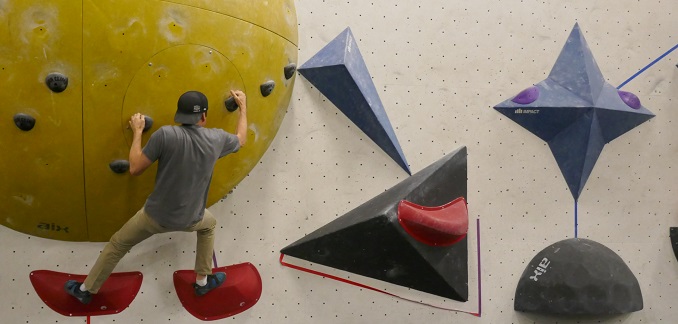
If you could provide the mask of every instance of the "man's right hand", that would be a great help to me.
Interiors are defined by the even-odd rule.
[[[231,90],[230,92],[236,103],[241,110],[241,112],[245,112],[246,110],[246,96],[243,91],[237,90]]]
[[[247,140],[247,131],[248,127],[247,120],[247,114],[246,99],[246,95],[242,91],[238,90],[231,90],[230,92],[240,109],[240,114],[237,125],[236,130],[236,136],[238,137],[241,147],[244,146]]]
[[[145,125],[145,120],[144,115],[143,115],[139,113],[135,113],[130,119],[129,123],[130,127],[135,134],[138,133],[142,133],[144,129]]]

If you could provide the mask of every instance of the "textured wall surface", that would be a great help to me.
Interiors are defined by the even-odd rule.
[[[261,300],[252,309],[222,322],[254,323],[673,323],[678,313],[675,303],[678,266],[669,241],[669,226],[677,226],[678,161],[678,50],[623,87],[637,95],[656,117],[606,145],[579,200],[579,237],[595,240],[620,254],[639,281],[645,302],[644,310],[623,316],[591,319],[561,319],[514,312],[513,299],[517,282],[526,265],[538,251],[559,240],[574,237],[574,201],[546,144],[491,108],[547,76],[575,22],[579,24],[605,78],[616,86],[678,43],[678,3],[674,1],[620,1],[616,2],[507,0],[503,1],[321,1],[297,0],[296,4],[299,26],[299,65],[305,62],[346,27],[352,29],[413,174],[463,145],[468,146],[468,214],[481,220],[482,296],[482,317],[435,309],[284,267],[278,263],[279,250],[403,180],[408,175],[302,77],[298,75],[291,105],[274,142],[262,160],[226,199],[211,208],[220,221],[216,242],[219,265],[251,261],[261,272],[264,288]],[[6,265],[0,275],[0,286],[7,291],[0,298],[0,311],[8,323],[84,323],[84,318],[66,318],[48,309],[35,294],[28,280],[29,271],[43,269],[86,274],[104,244],[59,242],[28,236],[0,227],[0,256]],[[91,319],[93,323],[199,323],[179,303],[172,285],[172,272],[193,267],[194,235],[179,233],[154,237],[136,247],[123,260],[118,271],[142,271],[145,276],[141,291],[129,309],[119,315]]]

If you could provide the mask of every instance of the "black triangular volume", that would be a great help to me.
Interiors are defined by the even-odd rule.
[[[432,246],[418,241],[403,230],[398,221],[398,203],[403,199],[422,206],[440,206],[460,197],[467,198],[467,148],[462,147],[388,190],[281,250],[283,254],[349,272],[451,299],[462,301],[468,301],[468,251],[466,238],[451,246]]]

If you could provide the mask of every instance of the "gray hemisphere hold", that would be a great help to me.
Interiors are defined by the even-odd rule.
[[[45,82],[48,88],[52,91],[56,93],[62,92],[67,89],[68,83],[68,77],[63,74],[56,72],[51,73],[46,77]]]
[[[115,160],[109,164],[110,169],[115,173],[119,174],[123,174],[129,170],[130,165],[129,161],[125,160]]]
[[[15,115],[13,119],[16,126],[23,131],[29,131],[33,129],[35,125],[36,121],[37,120],[33,117],[27,114],[21,113],[19,113]]]
[[[262,84],[261,84],[260,88],[262,96],[265,97],[269,96],[271,94],[275,87],[275,82],[273,81],[268,81]]]

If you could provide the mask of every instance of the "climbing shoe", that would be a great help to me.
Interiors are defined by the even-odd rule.
[[[206,294],[210,291],[220,286],[224,282],[226,278],[226,274],[223,272],[218,272],[207,276],[207,283],[205,286],[201,286],[194,282],[194,288],[196,296],[201,296]]]
[[[89,291],[81,291],[80,289],[81,283],[74,280],[70,280],[65,283],[64,288],[68,294],[74,297],[84,304],[89,304],[91,300],[92,296]]]

